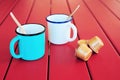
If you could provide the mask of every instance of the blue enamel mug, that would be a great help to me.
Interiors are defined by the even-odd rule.
[[[45,27],[43,25],[39,24],[24,24],[26,25],[22,25],[23,29],[25,30],[26,34],[23,34],[20,30],[20,28],[16,28],[15,32],[17,33],[17,36],[12,39],[10,43],[10,52],[13,57],[18,59],[19,58],[23,59],[24,60],[35,60],[39,59],[44,56],[45,48]],[[19,51],[17,55],[15,52],[15,51],[14,47],[15,43],[18,43],[18,51]]]

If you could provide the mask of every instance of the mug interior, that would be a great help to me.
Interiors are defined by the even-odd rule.
[[[39,24],[26,24],[22,26],[26,33],[27,34],[23,34],[18,26],[17,30],[16,28],[16,33],[24,35],[33,35],[43,33],[45,31],[45,27],[43,25]]]
[[[53,15],[49,15],[46,19],[48,22],[55,23],[63,23],[68,22],[72,20],[72,18],[71,16],[68,20],[67,17],[68,19],[68,15],[62,14],[51,14]]]

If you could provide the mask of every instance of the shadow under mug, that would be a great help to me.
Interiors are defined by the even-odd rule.
[[[46,19],[48,24],[48,37],[50,38],[48,38],[51,43],[56,44],[64,44],[68,42],[74,41],[76,39],[77,35],[77,31],[76,26],[70,21],[72,21],[72,17],[71,16],[68,20],[68,15],[64,14],[51,14],[53,15],[49,15]],[[73,34],[72,38],[70,37],[71,33],[71,28],[73,32]]]
[[[26,24],[22,26],[26,32],[26,34],[21,33],[20,28],[18,28],[14,31],[17,33],[17,36],[12,39],[10,43],[10,51],[11,55],[15,58],[20,58],[26,60],[36,60],[44,56],[45,48],[45,27],[43,25],[39,24]],[[18,51],[19,51],[17,55],[15,52],[14,47],[15,43],[17,43],[18,41]]]

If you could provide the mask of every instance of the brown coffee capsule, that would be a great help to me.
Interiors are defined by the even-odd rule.
[[[78,42],[77,42],[79,46],[82,44],[86,44],[87,46],[87,40],[81,39],[83,40],[78,40]]]
[[[90,57],[92,54],[92,50],[85,44],[81,44],[76,50],[76,56],[81,59],[85,61],[87,61]]]

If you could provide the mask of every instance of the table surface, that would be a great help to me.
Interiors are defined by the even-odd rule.
[[[3,0],[5,1],[0,0],[0,46],[1,44],[0,51],[0,80],[120,80],[120,26],[120,0]],[[44,57],[38,60],[34,61],[25,61],[21,59],[16,59],[14,58],[10,55],[9,46],[11,39],[16,36],[15,30],[17,26],[11,18],[9,14],[12,11],[20,22],[22,24],[33,23],[37,23],[45,25],[47,30],[46,31],[46,44],[45,53]],[[76,25],[78,33],[77,38],[76,40],[63,45],[59,45],[49,44],[48,37],[48,33],[46,18],[48,15],[58,13],[70,14],[76,7],[76,6],[80,4],[80,8],[79,9],[73,16],[73,23]],[[75,57],[75,50],[77,47],[77,41],[81,39],[89,39],[94,36],[99,36],[103,41],[105,45],[104,46],[99,52],[100,53],[96,54],[93,53],[89,60],[85,62],[85,61],[82,60]],[[17,46],[16,44],[15,49],[17,52]]]

